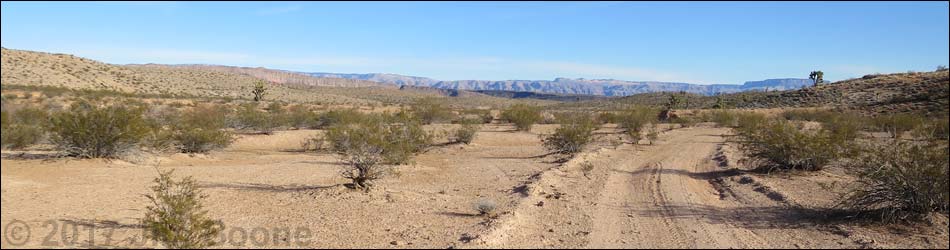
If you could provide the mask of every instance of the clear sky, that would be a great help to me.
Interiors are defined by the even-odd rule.
[[[716,83],[734,84],[770,78],[806,78],[811,70],[824,70],[826,80],[839,80],[868,74],[934,70],[938,65],[950,65],[950,20],[947,2],[517,2],[95,2],[72,3],[2,2],[0,43],[7,48],[72,54],[110,63],[199,63],[263,67],[312,72],[365,73],[391,73],[430,77],[442,80],[495,80],[516,79],[549,80],[556,77],[672,81],[707,84]]]

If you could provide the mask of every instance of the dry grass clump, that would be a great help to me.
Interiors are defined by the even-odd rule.
[[[851,165],[859,172],[858,187],[843,198],[839,206],[855,209],[865,213],[877,215],[877,219],[886,222],[892,222],[922,219],[932,212],[947,212],[950,199],[950,190],[948,176],[948,170],[950,163],[947,156],[950,151],[946,145],[913,143],[896,140],[872,146]]]
[[[529,131],[533,125],[543,120],[541,113],[541,109],[538,107],[525,104],[517,104],[511,106],[503,111],[501,115],[502,119],[514,124],[518,131]]]
[[[151,187],[153,194],[145,196],[153,203],[147,207],[145,216],[142,221],[146,231],[146,237],[160,242],[168,248],[175,249],[197,249],[210,247],[215,245],[217,236],[223,229],[222,221],[210,219],[203,207],[202,200],[207,197],[201,193],[195,180],[190,177],[186,177],[180,180],[173,180],[172,171],[164,172],[159,171],[159,176],[154,181],[155,185]]]

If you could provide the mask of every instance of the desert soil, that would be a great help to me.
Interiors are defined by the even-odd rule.
[[[569,248],[814,248],[903,247],[948,248],[947,219],[940,216],[932,226],[883,226],[850,222],[827,222],[815,214],[832,203],[840,186],[850,180],[848,175],[832,171],[799,175],[762,175],[743,172],[738,153],[728,141],[728,130],[707,125],[667,130],[652,145],[644,140],[636,145],[624,142],[614,127],[598,130],[598,140],[583,153],[562,164],[553,156],[546,156],[538,134],[553,131],[552,125],[539,125],[530,133],[512,132],[509,125],[485,125],[471,145],[440,145],[416,157],[414,164],[396,167],[396,174],[378,182],[375,190],[366,193],[345,188],[336,156],[324,153],[297,152],[304,138],[322,131],[282,131],[272,135],[244,135],[228,149],[206,155],[149,155],[114,161],[48,158],[43,151],[2,153],[2,248],[36,247],[49,248],[92,247],[160,248],[154,243],[142,244],[142,229],[136,225],[149,201],[144,197],[158,169],[174,169],[177,176],[193,176],[208,196],[205,203],[211,215],[226,225],[220,247],[351,248]],[[480,216],[472,207],[481,200],[497,203],[496,216]],[[446,129],[450,125],[439,125],[431,129]]]

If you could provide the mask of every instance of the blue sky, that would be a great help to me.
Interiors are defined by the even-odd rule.
[[[73,54],[110,63],[200,63],[263,67],[312,72],[389,73],[430,77],[442,80],[477,79],[481,80],[577,78],[597,78],[733,84],[770,78],[806,78],[810,70],[823,69],[827,80],[839,80],[867,74],[933,70],[939,65],[950,65],[950,19],[947,2],[505,2],[88,2],[80,3],[2,2],[0,45],[9,48]]]

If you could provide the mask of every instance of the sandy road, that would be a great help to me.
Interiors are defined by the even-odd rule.
[[[770,198],[765,192],[756,190],[755,184],[727,186],[715,186],[715,181],[739,179],[740,172],[731,170],[716,158],[725,142],[724,135],[728,129],[705,127],[695,127],[665,132],[654,145],[623,145],[614,148],[602,147],[580,155],[560,169],[546,173],[533,186],[532,192],[514,212],[483,238],[483,247],[500,248],[524,247],[563,248],[807,248],[824,247],[828,248],[857,247],[851,239],[821,229],[809,220],[802,220],[806,215],[787,202]],[[589,180],[578,176],[579,168],[588,162],[598,169]],[[550,193],[558,193],[567,198],[550,199]]]
[[[712,159],[718,145],[724,142],[720,135],[724,130],[707,128],[671,131],[665,141],[646,147],[634,157],[628,157],[635,152],[633,147],[624,147],[609,153],[617,156],[609,167],[609,173],[595,210],[589,247],[622,248],[740,248],[755,247],[759,241],[755,235],[746,230],[739,230],[731,225],[707,223],[701,218],[678,216],[682,214],[698,214],[697,208],[701,206],[725,207],[718,193],[705,178],[708,172],[716,171],[716,166]]]

